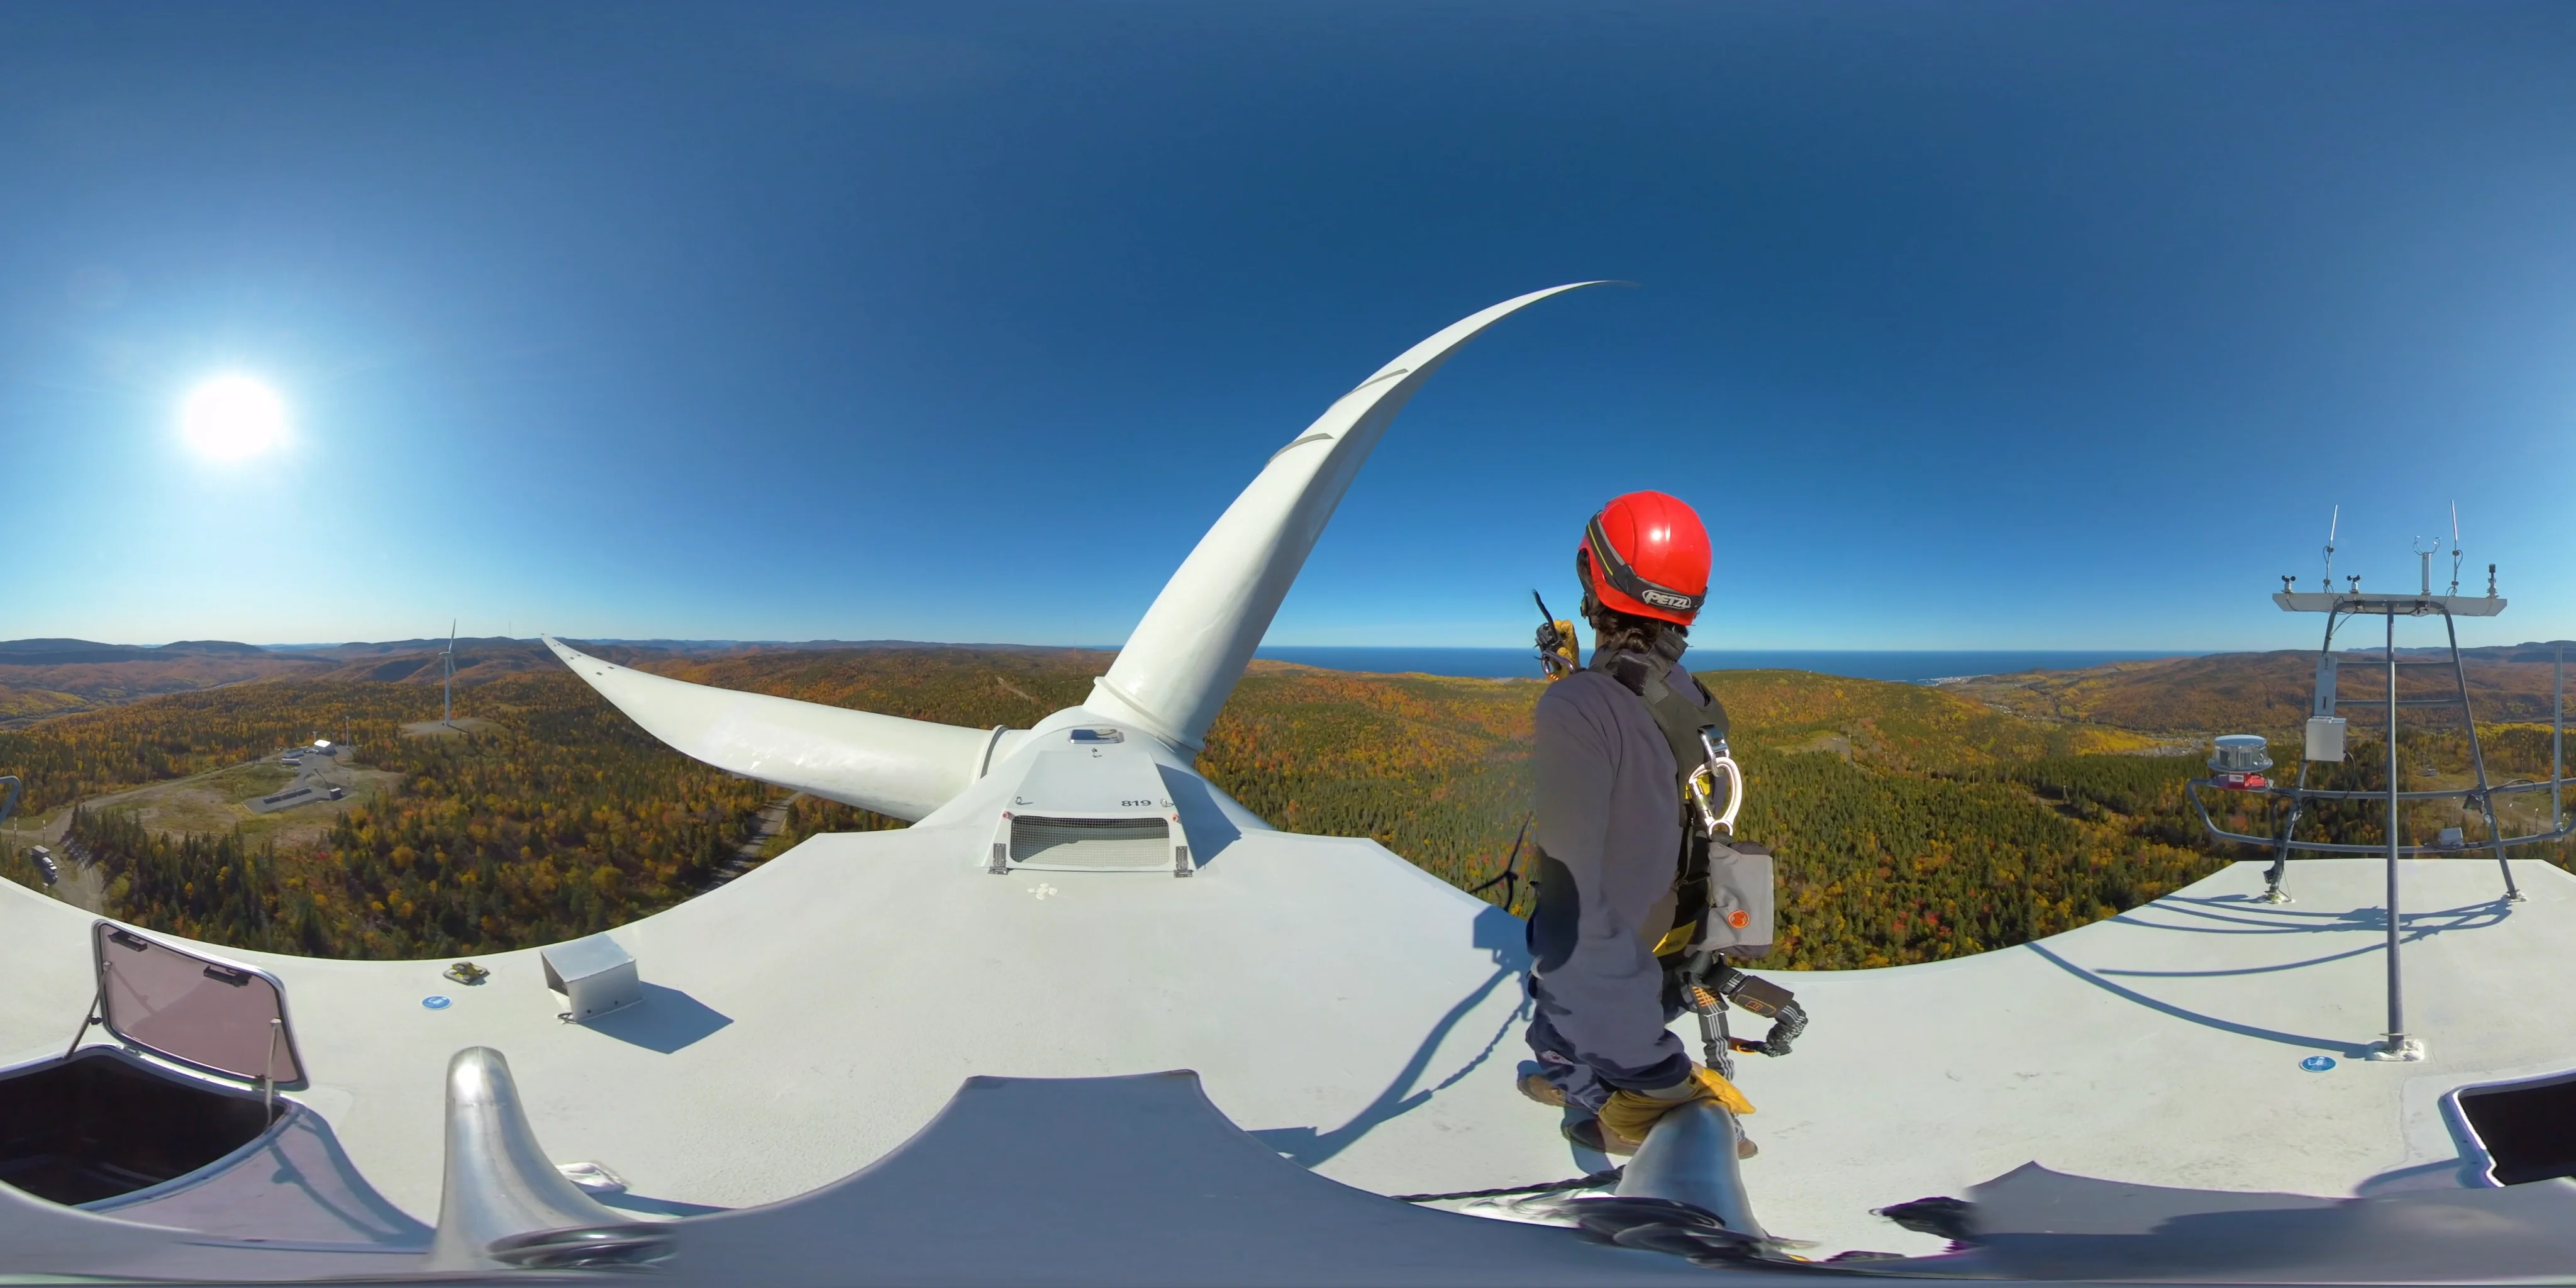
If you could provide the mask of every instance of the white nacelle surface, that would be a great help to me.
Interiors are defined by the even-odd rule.
[[[455,1049],[488,1044],[509,1055],[540,1137],[559,1160],[604,1162],[652,1199],[733,1207],[784,1198],[857,1170],[915,1133],[971,1074],[1065,1077],[1195,1068],[1219,1109],[1284,1154],[1330,1177],[1383,1193],[1442,1192],[1552,1180],[1601,1167],[1556,1135],[1556,1115],[1519,1097],[1521,925],[1366,842],[1245,831],[1188,881],[1114,873],[985,873],[973,857],[982,829],[923,828],[818,838],[710,895],[613,932],[649,969],[646,1004],[581,1026],[560,1023],[535,951],[481,957],[491,980],[468,989],[440,978],[445,962],[339,962],[232,952],[284,980],[313,1085],[290,1095],[327,1119],[363,1175],[424,1224],[436,1219],[442,1070]],[[2242,864],[2130,914],[2023,947],[1930,965],[1869,971],[1765,974],[1797,991],[1815,1022],[1791,1058],[1745,1058],[1739,1081],[1759,1109],[1746,1125],[1764,1150],[1744,1171],[1758,1212],[1774,1233],[1842,1246],[1928,1253],[1939,1241],[1895,1229],[1868,1209],[1964,1188],[2034,1160],[2063,1171],[2161,1185],[2341,1195],[2385,1186],[2470,1184],[2479,1166],[2451,1134],[2441,1100],[2458,1086],[2555,1071],[2576,1047],[2576,1015],[2527,1003],[2576,935],[2576,881],[2540,862],[2516,865],[2530,902],[2504,910],[2485,862],[2410,860],[2406,883],[2428,913],[2409,914],[2408,975],[2426,1064],[2361,1061],[2381,1025],[2375,860],[2309,860],[2292,868],[2293,906],[2260,904],[2260,865]],[[51,1059],[89,998],[84,913],[15,887],[0,892],[0,956],[19,986],[0,997],[11,1063]]]

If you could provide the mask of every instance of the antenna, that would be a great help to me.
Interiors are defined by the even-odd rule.
[[[452,691],[454,671],[454,660],[453,656],[456,633],[456,621],[452,618],[450,639],[442,655],[444,669],[443,710],[442,725],[453,729],[452,716]]]
[[[2452,529],[2452,565],[2450,582],[2447,594],[2451,596],[2457,596],[2459,580],[2459,571],[2463,552],[2460,545],[2457,509],[2456,501],[2452,501],[2451,506]]]
[[[2331,570],[2332,558],[2336,548],[2335,544],[2336,534],[2339,527],[2339,503],[2334,508],[2330,517],[2330,527],[2328,540],[2324,548],[2324,576],[2322,580],[2323,588],[2330,592],[2333,575]]]

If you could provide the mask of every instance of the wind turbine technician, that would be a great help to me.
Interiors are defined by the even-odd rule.
[[[1680,663],[1690,625],[1706,601],[1712,546],[1698,514],[1678,498],[1646,490],[1617,497],[1591,518],[1576,556],[1583,615],[1595,632],[1591,665],[1552,682],[1535,709],[1536,904],[1527,930],[1534,963],[1527,985],[1535,1010],[1526,1035],[1539,1066],[1519,1083],[1526,1096],[1552,1107],[1573,1109],[1562,1129],[1570,1141],[1605,1153],[1632,1154],[1663,1113],[1704,1098],[1742,1115],[1753,1107],[1721,1073],[1694,1062],[1670,1027],[1681,1013],[1679,967],[1707,938],[1709,902],[1704,849],[1694,875],[1682,775],[1699,757],[1685,751],[1704,729],[1725,733],[1724,708]]]

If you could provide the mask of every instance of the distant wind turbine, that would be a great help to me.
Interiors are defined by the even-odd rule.
[[[443,715],[442,724],[452,729],[452,693],[454,670],[453,652],[456,633],[456,620],[451,620],[451,637],[442,655],[444,667]]]

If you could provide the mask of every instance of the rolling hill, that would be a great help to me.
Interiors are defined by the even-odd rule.
[[[2288,729],[2305,720],[2315,680],[2316,654],[2312,651],[2275,651],[2125,662],[2087,669],[1978,677],[1943,687],[2002,710],[2041,719],[2073,721],[2150,734],[2203,735],[2236,731],[2262,732]],[[2463,650],[2463,667],[2479,720],[2547,722],[2552,695],[2552,643]],[[2454,680],[2446,670],[2401,669],[2401,696],[2451,692]],[[2344,693],[2369,692],[2385,681],[2363,661],[2346,660],[2340,684]],[[2448,651],[2399,649],[2401,659],[2440,658]]]
[[[229,641],[181,641],[159,646],[122,645],[63,638],[0,641],[0,729],[21,727],[46,718],[108,707],[145,698],[271,680],[439,683],[444,676],[440,655],[450,641],[431,639],[302,646],[261,646]],[[793,645],[726,641],[645,641],[584,645],[594,654],[630,664],[679,657],[734,656],[850,649],[935,649],[942,646],[883,641],[824,641]],[[552,670],[560,664],[540,642],[528,639],[467,637],[455,640],[458,685],[479,685],[505,676]]]

